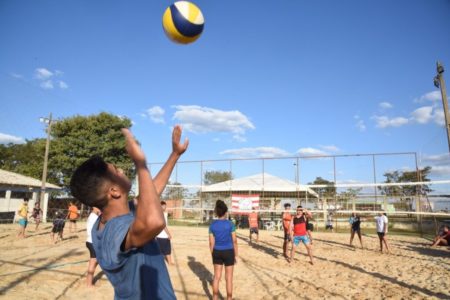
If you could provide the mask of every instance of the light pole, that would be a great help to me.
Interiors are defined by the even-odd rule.
[[[47,135],[45,151],[43,170],[42,176],[42,180],[40,198],[40,205],[45,202],[44,201],[46,186],[47,170],[48,162],[48,158],[50,142],[50,138],[52,122],[53,122],[52,118],[52,114],[51,112],[48,118],[42,117],[40,118],[40,122],[48,124],[46,129]],[[44,213],[44,218],[46,217],[46,213]],[[46,221],[45,219],[44,222]]]
[[[434,78],[434,85],[441,90],[441,93],[443,105],[445,118],[445,124],[447,132],[448,143],[449,147],[449,153],[450,151],[450,118],[448,112],[448,104],[446,92],[445,82],[443,77],[444,69],[444,68],[440,62],[438,60],[437,65],[437,74]]]

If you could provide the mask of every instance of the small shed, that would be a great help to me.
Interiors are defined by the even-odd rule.
[[[11,215],[13,220],[19,206],[22,202],[24,198],[29,198],[29,210],[31,211],[37,201],[40,201],[40,196],[42,181],[31,177],[0,169],[0,221],[4,222],[11,221]],[[43,203],[39,203],[43,212],[43,222],[46,222],[46,220],[48,205],[49,192],[62,190],[62,188],[56,185],[50,183],[46,183],[45,188],[45,194]]]

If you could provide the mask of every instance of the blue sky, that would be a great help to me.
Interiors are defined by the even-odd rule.
[[[131,118],[134,123],[132,130],[143,145],[150,162],[164,161],[169,152],[171,126],[182,123],[185,135],[190,139],[190,148],[183,161],[216,159],[316,155],[324,154],[335,155],[389,152],[418,152],[420,164],[433,166],[433,179],[449,179],[450,164],[440,91],[433,86],[437,59],[450,71],[450,2],[445,0],[309,1],[297,0],[195,1],[205,15],[205,29],[199,40],[187,46],[174,44],[164,34],[160,20],[170,1],[42,1],[0,0],[0,143],[17,142],[45,136],[44,125],[38,119],[51,113],[58,119],[79,115],[90,115],[104,111]],[[411,167],[413,163],[394,158],[379,172],[390,169]],[[354,174],[341,177],[346,180],[365,180],[365,175]],[[446,71],[443,76],[450,82],[450,72]]]

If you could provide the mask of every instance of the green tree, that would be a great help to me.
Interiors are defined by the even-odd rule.
[[[28,140],[23,144],[14,144],[0,145],[0,169],[18,173],[23,175],[32,177],[38,179],[42,177],[45,148],[45,139],[35,139],[33,140]],[[57,178],[50,175],[46,180],[53,183],[57,183]]]
[[[231,172],[223,171],[206,171],[204,174],[204,183],[205,185],[209,185],[217,183],[226,181],[234,179]]]
[[[182,187],[181,183],[176,182],[172,183],[169,181],[163,193],[161,198],[164,200],[184,199],[189,189]]]
[[[51,134],[53,138],[50,149],[49,162],[49,173],[58,178],[61,185],[68,186],[71,177],[76,167],[93,155],[97,154],[103,157],[106,161],[114,164],[124,170],[126,174],[132,177],[133,165],[126,152],[125,147],[125,141],[119,129],[131,127],[131,121],[127,118],[123,118],[107,113],[101,113],[97,115],[72,117],[59,121],[52,126]]]
[[[131,120],[106,113],[101,113],[93,116],[76,116],[61,120],[52,125],[47,177],[47,181],[59,185],[68,186],[73,172],[77,166],[94,154],[99,154],[107,161],[113,163],[124,170],[130,176],[133,170],[133,165],[125,150],[125,141],[119,129],[131,127]],[[0,168],[38,179],[42,177],[46,139],[41,138],[27,141],[23,144],[14,144],[0,145]]]
[[[310,189],[312,189],[320,195],[320,197],[331,198],[335,196],[336,192],[336,188],[334,182],[326,180],[321,177],[316,177],[316,179],[311,183],[307,183],[310,185],[326,185],[326,187],[315,187]]]
[[[430,173],[432,168],[428,166],[424,168],[417,171],[401,171],[397,170],[392,172],[387,172],[383,174],[386,178],[385,183],[394,183],[423,182],[427,182],[431,180],[428,177]],[[428,193],[432,191],[428,185],[404,185],[400,186],[382,186],[378,188],[383,195],[392,196],[413,196],[422,193]]]
[[[349,202],[351,202],[353,203],[357,199],[357,197],[363,189],[364,188],[361,187],[357,188],[349,188],[339,194],[339,199],[345,203],[348,210],[348,206]]]

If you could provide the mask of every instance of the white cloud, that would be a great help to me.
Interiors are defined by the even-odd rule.
[[[340,150],[339,148],[334,145],[323,145],[321,146],[320,147],[320,148],[326,151],[333,152],[339,152]]]
[[[245,138],[246,137],[238,134],[234,135],[233,134],[233,139],[238,142],[245,142],[248,140]]]
[[[448,153],[441,153],[443,154],[428,155],[424,155],[421,157],[420,168],[422,168],[426,166],[431,166],[430,177],[441,177],[448,178],[450,174],[450,154]]]
[[[194,133],[198,133],[221,132],[232,133],[236,136],[242,137],[248,129],[255,129],[255,127],[246,116],[239,111],[236,110],[232,111],[224,111],[206,107],[202,107],[194,105],[186,106],[179,105],[173,107],[177,110],[174,115],[173,118],[181,123],[186,131],[189,131]]]
[[[380,128],[395,127],[399,127],[405,125],[409,123],[409,121],[407,118],[401,117],[390,118],[386,116],[373,116],[372,119],[374,119],[376,123],[376,127]]]
[[[379,107],[382,109],[389,109],[393,107],[393,105],[391,103],[387,102],[381,102],[380,104],[379,102]]]
[[[412,120],[420,124],[425,124],[429,122],[433,117],[433,107],[429,106],[423,106],[425,107],[421,107],[415,110],[411,113],[412,117]]]
[[[45,80],[47,81],[42,81],[40,84],[40,86],[44,89],[53,89],[54,87],[53,82],[50,80]]]
[[[319,149],[308,147],[304,148],[300,148],[297,152],[299,155],[304,156],[314,156],[329,155],[324,151]]]
[[[23,138],[10,135],[2,133],[0,133],[0,144],[7,144],[11,143],[16,144],[20,144],[25,143],[25,140]]]
[[[266,157],[270,158],[275,157],[289,156],[290,154],[287,152],[279,148],[273,147],[257,147],[253,148],[249,148],[231,149],[220,152],[220,154],[224,155],[228,155],[233,157],[236,158],[257,158]]]
[[[61,89],[66,89],[69,87],[67,83],[66,82],[61,80],[57,81],[54,77],[62,76],[64,73],[61,71],[57,70],[53,71],[53,72],[45,68],[39,68],[35,69],[35,74],[34,76],[39,82],[40,87],[47,90],[49,89],[53,89],[55,86],[60,88]],[[55,80],[55,82],[52,81]]]
[[[366,130],[366,126],[364,120],[361,119],[359,115],[354,115],[354,119],[356,120],[356,124],[355,125],[357,129],[361,132],[364,132]]]
[[[444,153],[442,154],[428,155],[424,155],[422,158],[421,156],[422,164],[450,164],[450,154],[448,153]]]
[[[159,106],[154,106],[146,110],[146,114],[143,114],[143,116],[148,117],[155,123],[164,124],[165,122],[164,118],[165,110]]]
[[[399,127],[404,125],[416,123],[417,124],[426,124],[433,122],[440,126],[445,126],[445,119],[443,111],[440,107],[439,101],[441,101],[441,96],[440,91],[433,91],[423,95],[413,101],[416,103],[432,102],[431,104],[420,107],[411,112],[409,117],[397,117],[391,118],[387,116],[382,116],[374,115],[371,119],[375,120],[377,129],[378,128]],[[365,126],[358,115],[353,116],[357,121],[356,127],[364,132]],[[382,102],[378,105],[382,108],[392,108],[393,106],[388,102]]]
[[[366,130],[366,126],[363,120],[358,120],[355,126],[356,126],[356,127],[360,132],[364,132]]]
[[[421,103],[429,101],[434,102],[441,101],[441,94],[439,90],[437,90],[425,94],[414,100],[414,102],[419,103]]]
[[[59,81],[59,87],[62,89],[67,89],[68,87],[67,83],[66,83],[63,81]]]
[[[36,69],[35,70],[35,77],[38,79],[42,80],[46,80],[50,78],[54,75],[53,72],[52,72],[45,68],[38,68]]]
[[[445,126],[445,117],[443,109],[435,109],[434,112],[433,117],[433,121],[440,126]]]
[[[426,106],[419,108],[412,112],[411,115],[411,121],[416,122],[420,124],[426,124],[432,122],[440,126],[445,126],[445,118],[444,114],[443,109],[438,108],[431,106]]]
[[[441,177],[448,178],[450,174],[450,165],[443,165],[445,166],[437,165],[439,166],[433,165],[435,166],[431,166],[432,168],[430,172],[430,176]]]
[[[23,79],[23,75],[15,73],[10,73],[11,77],[18,79]]]

